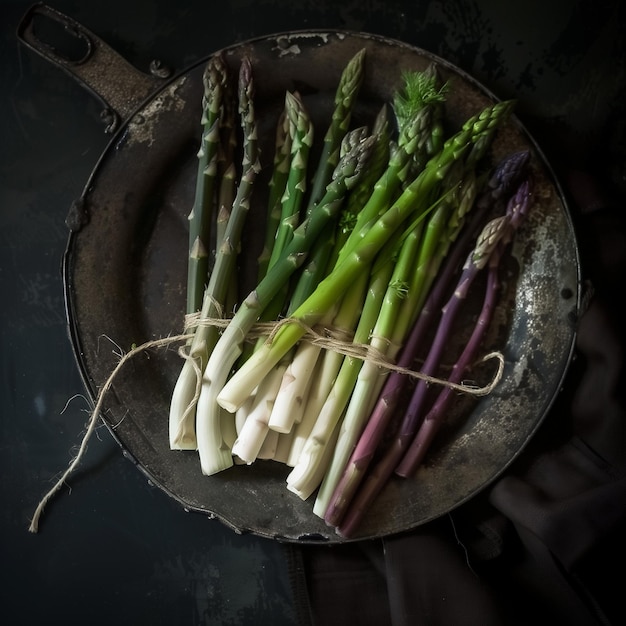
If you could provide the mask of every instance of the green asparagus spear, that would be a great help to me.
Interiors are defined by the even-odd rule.
[[[321,155],[312,182],[306,212],[307,216],[324,194],[333,172],[339,161],[341,144],[349,129],[353,108],[363,81],[365,66],[365,49],[360,49],[348,63],[343,71],[335,94],[333,111],[330,124],[326,132]]]
[[[292,138],[290,131],[290,121],[288,113],[289,104],[286,97],[284,110],[280,114],[276,129],[272,176],[269,183],[269,193],[264,244],[258,259],[258,272],[257,279],[261,280],[267,271],[281,216],[281,200],[284,194],[290,169]]]
[[[215,185],[217,174],[217,165],[220,143],[220,121],[224,92],[228,78],[227,68],[221,55],[217,54],[210,59],[203,74],[202,123],[203,128],[200,148],[198,152],[198,168],[194,204],[188,217],[189,223],[189,249],[187,299],[187,313],[195,313],[200,309],[203,293],[208,277],[211,224],[214,219]]]

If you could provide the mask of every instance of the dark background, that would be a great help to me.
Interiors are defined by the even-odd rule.
[[[67,337],[60,266],[67,237],[64,219],[107,143],[99,102],[58,69],[20,45],[15,36],[16,26],[31,2],[0,0],[0,285],[1,291],[0,518],[1,608],[7,624],[252,624],[296,624],[296,613],[284,548],[275,542],[236,534],[215,521],[184,512],[178,504],[151,486],[125,457],[104,427],[99,428],[80,467],[60,496],[48,506],[38,535],[26,531],[37,502],[74,455],[86,425],[88,405]],[[540,145],[563,184],[576,212],[595,202],[622,204],[625,193],[624,12],[618,0],[528,0],[516,2],[444,0],[345,0],[341,3],[322,0],[242,0],[226,2],[171,2],[164,0],[55,1],[49,4],[86,26],[142,71],[156,58],[179,72],[219,48],[257,36],[295,29],[334,28],[371,32],[402,40],[441,56],[474,76],[499,97],[518,99],[517,114]],[[599,182],[600,194],[588,195],[579,171]]]

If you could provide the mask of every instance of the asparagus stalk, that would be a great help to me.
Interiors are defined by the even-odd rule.
[[[227,68],[221,55],[216,53],[208,62],[203,73],[202,124],[202,132],[200,148],[198,152],[198,167],[194,203],[188,217],[189,223],[189,249],[187,295],[187,313],[196,313],[200,308],[208,275],[211,226],[214,215],[215,187],[217,175],[217,162],[220,144],[220,116],[222,111],[224,91],[228,78]]]
[[[397,434],[389,447],[357,492],[375,452],[376,440],[381,428],[373,421],[369,422],[338,486],[325,518],[328,523],[337,527],[337,533],[347,537],[354,533],[367,510],[396,468],[404,475],[413,471],[436,432],[444,410],[451,397],[449,388],[444,389],[439,395],[440,401],[434,405],[434,412],[420,437],[416,441],[409,456],[398,467],[419,427],[429,385],[423,378],[417,383]],[[531,190],[529,182],[525,180],[510,201],[505,215],[491,219],[484,228],[467,260],[455,291],[444,308],[435,336],[421,371],[428,376],[436,374],[444,347],[453,329],[455,320],[474,280],[481,270],[491,264],[489,287],[486,292],[483,309],[474,330],[449,379],[450,382],[459,383],[466,368],[474,358],[482,340],[493,309],[497,279],[495,273],[502,254],[502,246],[509,242],[513,231],[520,225],[530,206]]]
[[[258,271],[257,280],[261,280],[267,271],[279,224],[281,219],[282,199],[286,186],[290,170],[291,158],[292,135],[290,131],[292,125],[289,113],[290,102],[286,96],[284,108],[279,117],[275,134],[275,146],[272,175],[269,184],[269,193],[264,244],[258,259]]]
[[[279,463],[286,465],[288,464],[289,451],[290,451],[295,429],[293,429],[288,433],[279,433],[277,430],[278,437],[276,449],[274,453],[273,460]]]
[[[232,454],[248,464],[253,463],[258,457],[269,431],[269,416],[281,382],[281,375],[273,375],[265,378],[261,383],[255,393],[255,398],[252,406],[245,417],[245,421],[232,447]]]
[[[441,152],[428,162],[427,166],[392,205],[371,227],[346,256],[318,286],[314,292],[289,318],[293,323],[283,324],[273,337],[271,343],[265,344],[251,356],[223,387],[218,396],[218,403],[229,411],[234,412],[268,372],[305,333],[304,326],[315,325],[348,288],[360,271],[370,263],[395,231],[411,216],[425,214],[448,171],[482,135],[501,123],[510,113],[513,104],[509,101],[489,106],[466,122],[461,130],[447,141]],[[243,339],[234,337],[233,347]]]
[[[225,230],[236,195],[236,186],[237,170],[235,162],[235,152],[237,145],[237,130],[236,126],[237,108],[237,94],[229,72],[225,79],[224,90],[220,115],[220,142],[217,163],[219,182],[216,227],[216,249],[223,239]],[[224,65],[224,72],[228,71]]]
[[[311,214],[295,231],[281,258],[271,267],[266,275],[245,299],[212,351],[204,372],[197,413],[197,422],[202,425],[202,438],[198,427],[198,446],[203,474],[210,475],[232,466],[232,457],[220,438],[218,394],[223,387],[230,373],[231,368],[241,353],[243,343],[247,334],[272,299],[296,270],[302,265],[311,246],[326,224],[340,209],[346,194],[357,182],[367,161],[374,139],[369,137],[359,143],[340,160],[325,195]],[[233,414],[261,381],[259,377],[236,406],[223,407]],[[243,364],[242,368],[255,359],[256,354],[263,351],[262,346]]]
[[[281,363],[285,364],[281,368],[281,382],[268,421],[268,425],[271,429],[281,433],[288,433],[297,424],[301,422],[307,401],[312,381],[320,353],[322,349],[313,343],[305,342],[295,350],[286,357]]]
[[[291,160],[284,193],[281,199],[281,213],[266,272],[276,263],[293,236],[294,230],[299,226],[301,219],[301,210],[305,196],[307,183],[306,178],[310,151],[313,143],[314,129],[307,111],[298,95],[287,92],[286,97],[286,108],[290,126],[291,144]],[[275,320],[284,310],[285,304],[288,300],[290,284],[287,280],[274,296],[261,317],[264,321]]]
[[[220,133],[221,137],[218,161],[218,170],[219,182],[216,225],[215,250],[219,249],[224,240],[227,226],[236,197],[237,185],[237,168],[235,160],[235,153],[237,146],[237,82],[230,80],[230,75],[225,86],[222,110],[220,120]],[[233,271],[224,303],[224,312],[232,311],[238,300],[238,288],[237,273]]]
[[[308,216],[324,195],[328,184],[339,161],[342,142],[349,128],[353,110],[364,76],[366,50],[361,48],[347,64],[340,77],[334,99],[333,110],[330,123],[325,135],[321,155],[312,182],[306,212]]]
[[[256,458],[268,460],[275,458],[278,449],[279,435],[278,431],[269,430],[264,438],[258,453]]]
[[[281,199],[281,217],[270,257],[269,266],[273,265],[281,255],[283,250],[291,238],[300,221],[300,210],[306,190],[306,176],[309,153],[313,143],[314,130],[307,111],[298,95],[286,92],[286,107],[292,139],[291,161],[284,193]]]
[[[209,319],[220,315],[224,300],[228,291],[229,282],[235,268],[237,249],[247,214],[254,181],[260,168],[259,160],[257,131],[253,99],[254,87],[250,59],[244,58],[240,66],[238,96],[242,127],[244,132],[244,151],[241,178],[226,231],[221,245],[217,251],[215,263],[205,290],[200,318]],[[170,434],[170,448],[175,449],[197,449],[197,434],[194,430],[195,405],[194,400],[197,394],[198,372],[202,372],[208,360],[209,355],[218,339],[218,329],[214,326],[201,324],[197,328],[190,346],[188,355],[174,388],[170,408],[169,422]]]

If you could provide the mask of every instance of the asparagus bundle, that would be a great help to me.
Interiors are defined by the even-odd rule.
[[[500,102],[483,108],[444,142],[443,107],[447,85],[441,85],[434,64],[423,73],[403,73],[403,84],[392,101],[397,140],[393,140],[387,105],[383,106],[371,129],[349,127],[363,75],[365,51],[361,51],[346,65],[336,92],[331,120],[324,138],[320,159],[309,183],[309,155],[313,148],[314,130],[300,94],[286,92],[284,110],[277,121],[272,175],[270,181],[264,247],[258,259],[257,286],[241,301],[231,296],[238,242],[249,206],[255,179],[260,167],[251,64],[245,58],[240,67],[238,96],[243,138],[242,176],[235,186],[234,140],[227,90],[218,59],[207,66],[205,87],[202,147],[198,176],[218,205],[215,263],[205,282],[200,319],[172,396],[170,411],[170,447],[198,450],[202,474],[210,475],[230,467],[235,460],[250,463],[259,458],[280,458],[293,467],[286,486],[304,500],[319,488],[313,512],[323,517],[348,460],[387,379],[385,363],[394,362],[421,310],[433,303],[427,299],[450,248],[465,223],[479,186],[479,168],[497,130],[512,110],[513,102]],[[328,333],[344,333],[357,351],[326,350],[301,338],[318,326]],[[247,341],[254,324],[263,320],[277,323],[268,340]],[[221,316],[224,305],[235,312],[223,331],[201,320]],[[190,277],[199,265],[195,256],[190,255]],[[199,235],[190,235],[190,242],[203,243]]]
[[[320,322],[382,249],[390,238],[411,218],[414,225],[413,212],[417,212],[418,221],[427,214],[430,202],[440,188],[445,175],[473,144],[486,133],[491,133],[495,124],[499,123],[509,112],[511,103],[501,103],[488,108],[467,122],[459,133],[448,140],[439,154],[429,161],[425,169],[404,191],[386,212],[374,223],[346,256],[318,286],[308,299],[287,320],[298,320],[298,324],[291,323],[281,326],[272,338],[271,342],[263,345],[230,378],[224,373],[215,400],[222,408],[233,413],[246,399],[304,334],[303,328]],[[223,364],[223,354],[219,355]],[[223,337],[228,335],[229,327]]]

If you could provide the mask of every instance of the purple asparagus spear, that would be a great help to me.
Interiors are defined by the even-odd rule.
[[[487,284],[482,308],[472,333],[462,353],[453,367],[448,381],[459,385],[466,370],[475,359],[487,329],[491,321],[496,304],[499,281],[498,268],[506,246],[525,217],[529,209],[532,187],[530,180],[526,180],[520,187],[509,205],[507,228],[489,259]],[[439,394],[423,421],[412,443],[396,468],[395,473],[403,477],[412,476],[423,459],[434,437],[445,419],[445,412],[453,396],[453,388],[445,387]]]

